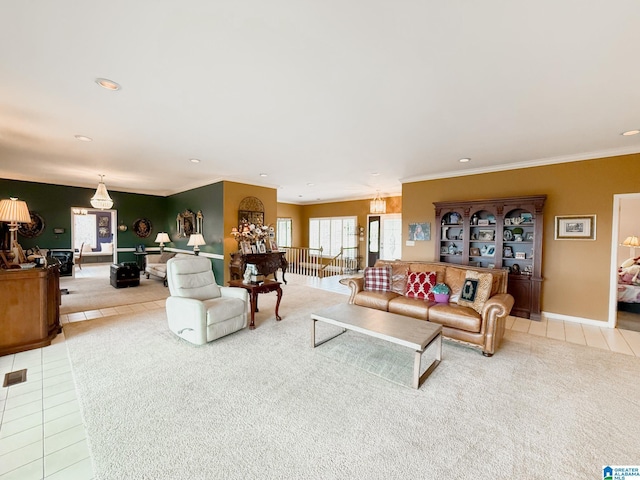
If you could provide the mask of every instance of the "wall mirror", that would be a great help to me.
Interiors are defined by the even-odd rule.
[[[188,237],[192,234],[197,233],[202,234],[203,228],[203,215],[201,211],[195,213],[188,209],[178,215],[176,220],[177,224],[178,237]]]
[[[264,225],[264,205],[257,197],[246,197],[239,203],[238,214],[238,224],[241,224],[245,220],[251,224],[257,224]]]

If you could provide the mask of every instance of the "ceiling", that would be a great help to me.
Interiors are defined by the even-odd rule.
[[[640,135],[622,137],[621,132],[640,128],[640,2],[633,0],[448,1],[310,0],[237,1],[113,0],[108,2],[25,0],[4,2],[0,10],[0,177],[5,178],[94,188],[103,173],[109,190],[167,195],[223,180],[278,188],[278,201],[302,204],[400,194],[403,182],[640,152]],[[107,78],[122,85],[118,92],[97,86],[96,78]],[[94,139],[90,142],[76,140],[76,134]]]

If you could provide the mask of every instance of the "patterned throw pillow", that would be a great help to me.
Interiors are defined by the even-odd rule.
[[[466,272],[466,276],[458,302],[457,300],[458,305],[470,307],[481,314],[485,302],[489,299],[492,287],[493,275],[489,273],[481,273],[470,270]]]
[[[366,267],[364,273],[364,290],[369,291],[390,291],[390,284],[391,272],[389,267]]]
[[[435,297],[432,290],[436,283],[436,279],[437,275],[436,272],[409,272],[407,282],[405,296],[415,298],[432,301],[435,301]]]

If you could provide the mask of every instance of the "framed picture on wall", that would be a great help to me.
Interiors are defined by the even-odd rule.
[[[596,215],[569,215],[567,216],[555,216],[555,240],[596,240]]]

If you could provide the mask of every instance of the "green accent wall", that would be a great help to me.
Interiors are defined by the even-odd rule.
[[[194,213],[201,211],[203,215],[203,236],[207,244],[199,248],[201,252],[224,255],[223,241],[224,237],[223,208],[223,181],[213,184],[186,191],[167,197],[167,201],[165,218],[166,230],[172,242],[167,246],[192,251],[193,247],[187,245],[189,238],[178,238],[177,216],[186,210],[190,210]],[[223,284],[224,278],[224,259],[212,259],[214,273],[218,284]]]
[[[71,249],[71,207],[81,207],[94,210],[90,205],[90,198],[95,194],[95,189],[55,185],[41,183],[0,179],[0,199],[15,197],[25,201],[30,211],[37,213],[44,219],[45,227],[41,235],[34,238],[27,238],[18,234],[18,241],[25,250],[36,246],[49,249]],[[157,233],[170,227],[166,216],[168,199],[164,197],[120,192],[109,190],[110,195],[114,201],[114,208],[117,212],[117,225],[124,223],[129,229],[125,232],[120,232],[115,225],[112,232],[117,236],[117,248],[132,248],[139,244],[149,247],[158,245],[154,242]],[[138,218],[145,218],[151,221],[152,231],[148,237],[140,238],[133,233],[132,225]],[[118,261],[135,261],[134,254],[125,252],[118,255]],[[64,228],[64,234],[53,234],[53,228]]]

